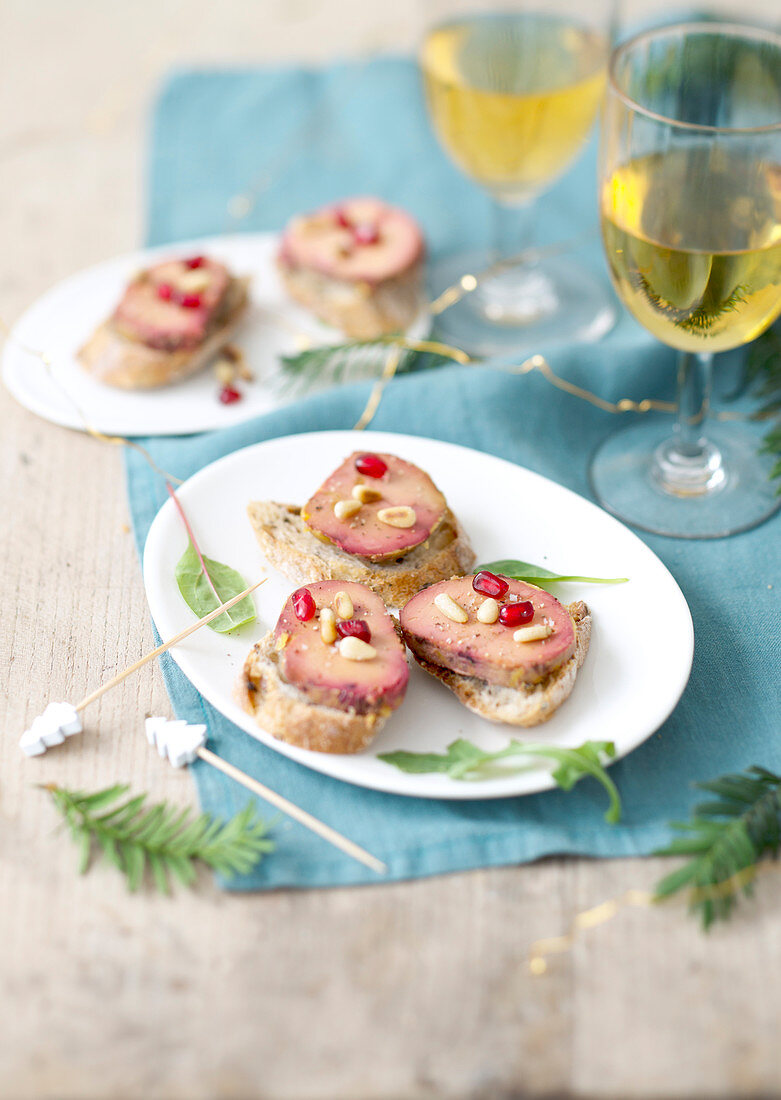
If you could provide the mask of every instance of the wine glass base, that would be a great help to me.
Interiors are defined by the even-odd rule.
[[[770,457],[757,453],[764,432],[756,426],[732,421],[725,426],[709,422],[707,430],[709,449],[714,456],[720,455],[721,462],[706,466],[699,483],[682,484],[680,463],[673,474],[671,465],[665,468],[672,431],[671,419],[654,417],[617,431],[601,444],[593,456],[589,472],[592,489],[600,505],[628,524],[649,532],[679,538],[700,539],[719,538],[755,527],[781,508],[781,497],[776,495],[776,484],[768,478],[773,462]]]
[[[610,290],[592,272],[566,257],[553,257],[506,271],[485,281],[437,317],[436,328],[440,338],[474,356],[487,357],[533,349],[565,341],[593,342],[604,336],[615,325],[617,313]],[[479,273],[492,263],[486,254],[473,252],[448,257],[433,266],[429,278],[431,297],[436,298],[446,289],[457,284],[464,275]]]

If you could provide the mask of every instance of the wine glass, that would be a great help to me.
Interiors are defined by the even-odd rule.
[[[441,144],[456,165],[492,198],[494,243],[490,251],[452,256],[431,268],[431,288],[435,296],[465,276],[487,269],[498,259],[514,256],[532,244],[533,203],[572,163],[586,141],[602,100],[615,5],[611,0],[594,0],[585,6],[578,0],[513,0],[503,10],[453,15],[427,32],[419,55],[429,115]],[[597,339],[613,326],[616,314],[608,288],[591,273],[586,273],[568,257],[542,256],[535,261],[504,269],[479,282],[478,288],[441,316],[439,326],[444,337],[473,354],[490,355],[566,338]]]
[[[653,532],[691,538],[719,537],[755,526],[779,507],[765,461],[757,454],[760,433],[755,426],[735,421],[705,426],[713,354],[749,343],[781,314],[781,34],[732,24],[696,23],[667,27],[641,34],[618,47],[610,62],[600,155],[600,201],[603,242],[613,282],[626,307],[656,338],[680,351],[678,374],[678,418],[673,433],[664,422],[644,420],[611,436],[598,450],[591,465],[591,483],[602,505],[632,524]]]

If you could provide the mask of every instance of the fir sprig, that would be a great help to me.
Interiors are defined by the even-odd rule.
[[[283,374],[282,391],[286,397],[299,396],[316,388],[365,380],[376,380],[382,376],[390,355],[401,353],[394,374],[407,373],[414,370],[438,367],[452,362],[454,357],[430,350],[403,347],[385,338],[317,347],[292,355],[280,357]],[[427,341],[420,344],[425,347]]]
[[[281,357],[283,376],[282,390],[286,397],[300,396],[311,389],[376,378],[381,375],[393,345],[380,341],[353,341],[339,345],[329,345],[306,350],[298,354]],[[409,369],[412,354],[404,351],[396,368],[396,374]]]
[[[771,427],[764,437],[760,452],[777,457],[769,475],[772,480],[781,479],[781,331],[777,326],[768,330],[753,343],[746,360],[746,380],[762,403],[754,415],[754,419],[772,421]],[[781,494],[781,483],[777,491]]]
[[[734,312],[746,301],[747,287],[741,284],[737,286],[724,298],[712,304],[704,304],[702,300],[692,308],[683,308],[677,307],[656,292],[643,274],[637,271],[631,281],[636,289],[640,290],[650,304],[677,327],[687,332],[701,335],[706,334],[728,313]]]
[[[656,887],[655,896],[659,901],[687,888],[690,892],[690,910],[700,915],[706,929],[716,920],[729,918],[741,892],[750,896],[758,862],[768,856],[777,857],[781,843],[781,776],[755,765],[742,774],[727,775],[709,782],[697,784],[697,788],[717,797],[694,807],[691,821],[671,824],[679,835],[670,845],[654,854],[691,857],[687,863],[661,880]]]
[[[250,872],[274,846],[267,834],[267,827],[250,805],[226,822],[204,813],[193,816],[190,808],[179,809],[164,802],[147,807],[145,794],[124,798],[129,789],[127,785],[116,785],[93,793],[66,789],[50,783],[45,786],[80,849],[79,873],[86,873],[96,853],[101,855],[125,876],[130,891],[136,890],[144,880],[147,868],[153,884],[163,893],[168,893],[171,876],[189,888],[197,877],[196,862],[200,861],[226,877]]]

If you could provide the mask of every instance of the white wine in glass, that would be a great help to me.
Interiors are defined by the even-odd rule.
[[[634,316],[658,339],[685,352],[707,353],[730,349],[750,341],[763,332],[779,313],[781,290],[781,165],[755,163],[736,150],[725,149],[715,162],[701,165],[704,155],[700,146],[695,143],[666,154],[656,153],[638,157],[616,168],[605,182],[602,194],[602,224],[606,252],[620,295]]]
[[[528,232],[533,200],[569,168],[589,135],[603,96],[612,5],[598,1],[589,7],[600,18],[589,23],[565,0],[531,10],[520,0],[505,12],[460,15],[434,27],[425,38],[420,56],[426,99],[435,132],[454,163],[492,197],[494,212],[494,247],[482,254],[448,258],[435,270],[433,290],[436,294],[465,274],[512,255],[532,243]],[[551,260],[531,266],[511,268],[483,282],[477,292],[443,315],[442,326],[448,338],[475,353],[491,354],[557,338],[597,339],[613,324],[614,312],[604,287],[584,274],[571,261]]]
[[[706,425],[713,354],[745,345],[765,331],[781,313],[781,37],[770,31],[736,25],[700,23],[667,27],[642,34],[619,47],[611,60],[600,156],[600,212],[605,253],[616,289],[630,312],[658,339],[679,351],[677,424],[672,432],[655,421],[642,421],[610,437],[595,455],[591,469],[592,484],[602,504],[622,518],[653,532],[692,538],[718,537],[754,526],[778,508],[767,464],[757,453],[761,431],[737,421]]]
[[[435,130],[453,160],[464,172],[501,201],[522,203],[546,188],[567,168],[582,146],[592,126],[605,88],[606,38],[594,30],[540,13],[481,16],[464,19],[433,29],[424,43],[421,59],[429,109]]]

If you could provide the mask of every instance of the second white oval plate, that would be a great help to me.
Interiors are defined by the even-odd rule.
[[[546,724],[527,731],[494,724],[470,713],[440,684],[413,664],[407,697],[367,751],[356,755],[321,754],[287,745],[261,730],[233,699],[232,690],[251,645],[273,626],[293,584],[269,568],[269,581],[256,594],[257,622],[233,635],[219,635],[204,627],[170,651],[175,661],[205,698],[239,727],[277,751],[317,771],[361,786],[404,795],[454,799],[479,799],[525,794],[553,787],[549,769],[537,766],[497,779],[466,783],[441,775],[408,775],[379,760],[376,754],[399,749],[442,752],[457,737],[469,738],[485,748],[502,748],[512,737],[574,747],[586,740],[614,740],[619,758],[638,746],[662,724],[678,702],[690,674],[693,652],[693,628],[688,606],[675,580],[653,552],[620,522],[571,491],[512,463],[453,444],[392,433],[337,431],[282,437],[242,449],[199,471],[177,491],[204,553],[239,570],[251,582],[263,575],[265,565],[245,512],[250,499],[303,503],[345,456],[357,448],[395,453],[419,465],[432,476],[470,536],[479,562],[516,557],[562,573],[631,578],[628,583],[613,586],[561,584],[556,592],[565,602],[585,598],[594,614],[591,647],[570,698]],[[170,637],[194,621],[176,586],[173,570],[188,541],[171,501],[162,506],[150,529],[144,552],[144,579],[151,612],[162,638]]]
[[[274,260],[280,240],[275,232],[205,238],[172,244],[117,257],[68,277],[41,297],[19,318],[6,342],[2,361],[3,379],[10,392],[24,407],[56,424],[84,431],[88,425],[105,433],[131,436],[188,434],[235,425],[280,405],[284,400],[280,356],[295,354],[305,347],[344,343],[348,338],[323,324],[289,298],[278,276]],[[81,367],[75,355],[98,325],[111,314],[132,274],[160,259],[204,253],[227,264],[235,275],[250,276],[250,306],[234,336],[255,376],[254,381],[238,383],[243,399],[229,406],[218,401],[219,386],[210,367],[174,385],[148,390],[122,390],[100,383]],[[430,328],[430,317],[424,309],[406,332],[409,339],[422,339]],[[45,353],[51,364],[49,368],[26,348]]]

